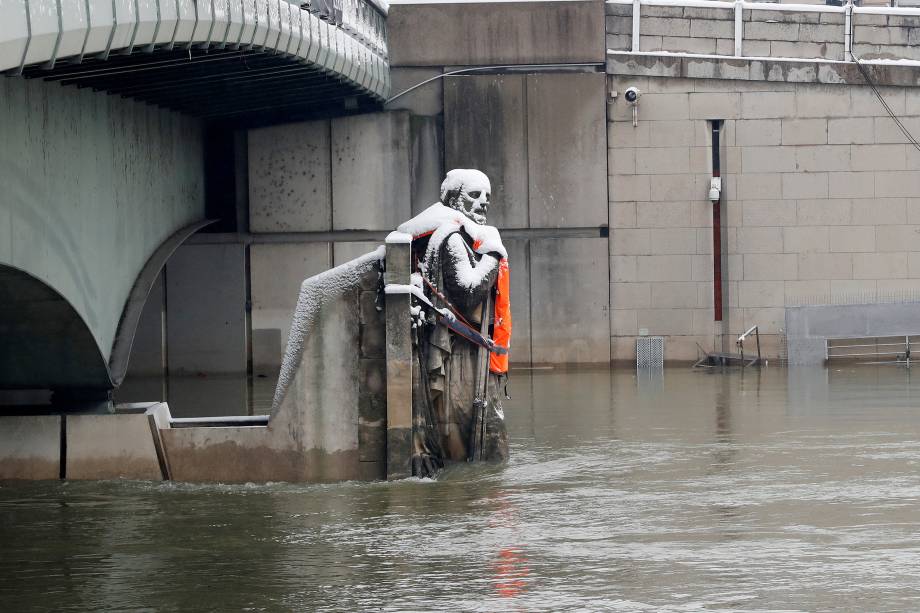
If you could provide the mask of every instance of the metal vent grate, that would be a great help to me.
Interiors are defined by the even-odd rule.
[[[663,367],[664,348],[664,338],[659,336],[645,336],[636,338],[636,364],[637,368],[659,368]]]

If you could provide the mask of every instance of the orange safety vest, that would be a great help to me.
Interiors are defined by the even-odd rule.
[[[490,353],[490,370],[497,374],[507,374],[509,365],[510,342],[512,327],[512,322],[510,302],[510,271],[507,258],[502,258],[500,262],[496,287],[496,293],[494,315],[493,341],[498,345],[509,349],[509,353],[502,355],[495,353]]]
[[[512,328],[512,319],[510,301],[510,269],[507,258],[502,258],[499,263],[499,267],[496,286],[492,339],[496,344],[509,350],[506,354],[490,353],[489,360],[490,371],[496,374],[502,375],[507,373],[509,366],[510,343]],[[427,231],[413,237],[413,240],[429,236],[434,231]],[[479,247],[481,241],[474,241],[473,250]]]
[[[494,310],[493,331],[492,338],[496,345],[509,349],[509,352],[504,354],[490,353],[490,371],[496,374],[506,374],[508,370],[512,324],[510,301],[510,270],[507,258],[502,258],[499,263]],[[480,241],[476,241],[472,248],[478,249]]]

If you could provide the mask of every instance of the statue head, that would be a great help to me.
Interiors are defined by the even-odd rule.
[[[474,169],[455,169],[448,172],[441,186],[440,198],[443,204],[460,212],[476,223],[482,225],[486,224],[486,216],[491,194],[491,187],[488,177],[483,173]]]

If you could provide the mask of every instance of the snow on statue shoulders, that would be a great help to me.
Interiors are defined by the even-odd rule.
[[[398,226],[397,230],[417,238],[435,234],[440,229],[445,235],[461,228],[473,239],[475,252],[482,254],[489,253],[498,253],[503,257],[507,257],[507,251],[502,242],[499,230],[493,226],[475,223],[457,210],[448,207],[438,201],[411,219]]]
[[[448,172],[440,190],[440,200],[398,227],[398,231],[409,234],[417,238],[436,233],[441,228],[442,238],[460,227],[472,238],[475,251],[480,254],[497,253],[507,259],[507,252],[501,240],[499,231],[495,227],[486,225],[486,218],[491,196],[491,186],[488,178],[482,172],[472,169],[455,169]]]

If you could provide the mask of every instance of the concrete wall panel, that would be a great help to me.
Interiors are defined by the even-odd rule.
[[[338,242],[333,244],[333,266],[337,266],[373,251],[383,244],[383,240],[379,242]]]
[[[527,77],[527,131],[529,166],[529,214],[531,227],[563,227],[596,226],[607,223],[607,194],[605,78],[603,74],[578,73],[531,75]]]
[[[165,313],[165,285],[164,274],[159,274],[148,296],[140,317],[132,346],[126,377],[163,377],[165,373],[166,357],[164,317]],[[158,400],[158,398],[149,398],[145,400]]]
[[[411,216],[409,117],[405,110],[387,113],[362,115],[335,119],[332,123],[332,156],[333,230],[357,229],[390,230]]]
[[[599,239],[550,239],[532,240],[530,247],[531,312],[532,358],[535,363],[591,362],[609,362],[610,350],[608,240]]]
[[[246,294],[247,287],[245,246],[241,244],[214,244],[210,245],[188,245],[180,247],[167,263],[167,328],[168,370],[170,375],[196,375],[202,373],[247,373]]]
[[[164,274],[160,274],[147,298],[140,318],[132,347],[126,375],[115,394],[115,403],[161,401],[166,401],[165,284]]]
[[[61,446],[61,416],[0,416],[0,480],[11,479],[20,479],[39,480],[56,479],[60,478]]]
[[[125,414],[121,415],[67,415],[66,433],[67,437],[66,478],[71,479],[116,479],[121,478],[158,481],[163,479],[153,440],[153,436],[147,414]]]
[[[212,374],[206,372],[197,376],[174,376],[169,379],[168,392],[168,402],[172,416],[177,418],[198,417],[213,417],[231,415],[245,415],[250,414],[249,402],[250,398],[249,380],[246,372],[235,374]],[[253,395],[259,392],[251,390]]]
[[[9,479],[59,479],[61,472],[61,417],[57,415],[25,415],[21,416],[0,416],[0,480]]]
[[[280,367],[301,285],[304,280],[330,268],[331,248],[328,242],[294,244],[255,244],[250,247],[250,267],[252,311],[251,315],[253,338],[253,373],[263,374],[267,371],[276,371]],[[257,348],[257,341],[271,341],[275,346],[267,347],[261,342]]]
[[[251,130],[248,137],[249,153],[249,199],[250,229],[254,232],[301,232],[330,230],[332,226],[332,202],[330,146],[330,121],[315,121],[283,125]]]
[[[504,240],[505,245],[508,250],[511,281],[511,299],[513,330],[510,357],[511,363],[531,363],[531,327],[530,322],[531,300],[530,253],[530,240],[520,239]]]
[[[416,116],[437,116],[443,112],[443,79],[437,79],[414,90],[410,93],[401,96],[386,106],[387,110],[406,109]],[[409,89],[442,73],[442,68],[426,68],[394,67],[390,69],[391,84],[391,97],[396,96]]]
[[[464,3],[453,4],[391,5],[387,22],[390,60],[392,66],[421,66],[603,62],[605,49],[604,3],[588,1],[562,2]]]
[[[410,141],[411,173],[410,178],[412,214],[416,214],[439,200],[440,186],[445,174],[444,163],[444,134],[442,117],[414,116],[410,118]]]
[[[489,223],[500,228],[528,227],[527,147],[525,95],[525,77],[521,75],[449,76],[445,84],[445,165],[447,169],[460,168],[475,168],[484,172],[489,178],[492,185],[492,204],[488,213]]]

